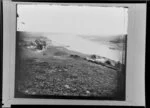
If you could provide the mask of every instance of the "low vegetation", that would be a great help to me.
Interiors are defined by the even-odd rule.
[[[89,96],[98,97],[103,97],[116,99],[123,98],[124,94],[124,71],[120,70],[116,68],[114,69],[110,67],[110,61],[106,61],[106,63],[100,63],[88,61],[82,54],[82,56],[77,54],[71,53],[69,51],[59,48],[59,49],[53,46],[50,46],[41,52],[37,53],[36,51],[31,50],[31,48],[28,48],[23,45],[21,45],[17,47],[16,73],[16,87],[15,89],[16,97],[20,97],[22,95],[20,94],[29,95],[33,95],[66,96],[81,96],[85,97]]]

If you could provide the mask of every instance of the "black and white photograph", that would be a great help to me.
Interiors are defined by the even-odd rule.
[[[126,80],[126,56],[128,36],[127,30],[128,22],[128,8],[124,7],[110,6],[70,5],[59,5],[55,4],[51,5],[45,4],[18,4],[17,6],[16,23],[16,50],[15,77],[15,98],[57,98],[86,99],[109,100],[125,100]]]

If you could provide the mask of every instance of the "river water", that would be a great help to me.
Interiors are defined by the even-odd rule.
[[[57,34],[52,34],[48,35],[44,35],[47,37],[51,40],[52,40],[53,45],[60,46],[67,46],[67,50],[68,49],[80,52],[86,54],[94,54],[108,58],[116,61],[120,61],[122,64],[122,60],[123,52],[125,52],[121,50],[111,49],[111,47],[115,47],[117,45],[113,44],[112,44],[108,42],[97,42],[86,39],[83,38],[77,35],[73,35],[59,34],[55,35]]]

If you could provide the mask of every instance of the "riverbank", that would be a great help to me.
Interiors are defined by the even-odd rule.
[[[120,70],[116,68],[114,69],[109,67],[114,67],[111,62],[106,58],[100,57],[104,59],[104,63],[98,58],[93,58],[89,55],[87,55],[77,52],[69,50],[63,47],[54,46],[50,44],[47,46],[42,47],[42,41],[35,41],[38,43],[33,43],[35,40],[35,38],[30,39],[30,36],[27,41],[24,37],[21,42],[18,38],[19,42],[16,48],[16,62],[15,85],[15,97],[21,98],[22,97],[26,98],[32,96],[32,98],[39,96],[52,98],[52,97],[56,96],[54,97],[58,98],[62,96],[75,98],[74,97],[82,98],[83,97],[94,97],[104,99],[118,99],[124,100],[125,73],[124,69]]]

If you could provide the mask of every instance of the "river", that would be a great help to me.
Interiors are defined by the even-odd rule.
[[[108,58],[112,60],[119,61],[122,63],[122,59],[123,53],[125,51],[113,49],[110,48],[113,47],[117,46],[117,45],[107,42],[97,42],[86,39],[83,38],[77,35],[63,34],[49,34],[51,35],[46,35],[44,36],[48,37],[51,41],[52,39],[53,45],[60,46],[67,46],[67,50],[68,49],[80,52],[86,54],[94,54]]]

